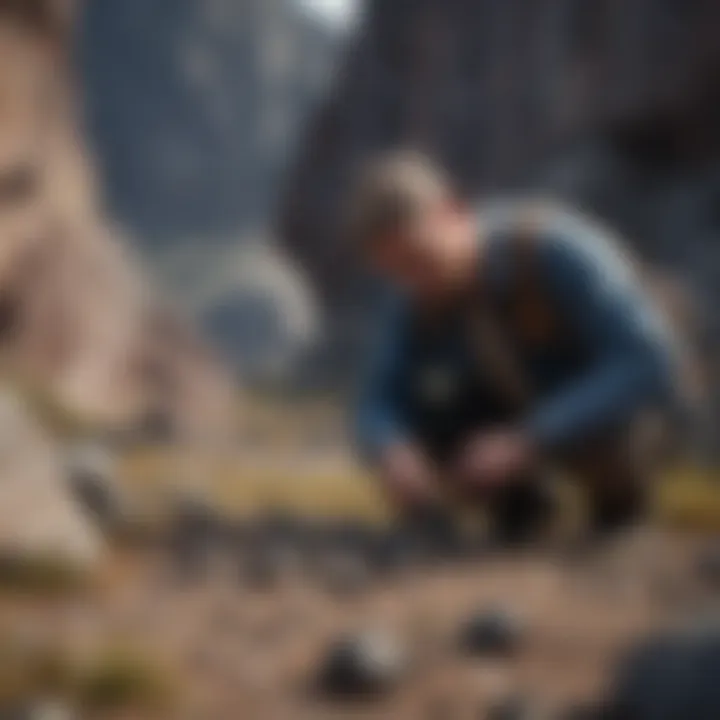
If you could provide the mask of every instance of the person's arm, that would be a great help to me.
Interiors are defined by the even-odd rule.
[[[595,244],[585,241],[577,242],[559,237],[545,239],[539,248],[539,268],[550,294],[560,311],[589,350],[593,360],[587,372],[557,393],[545,399],[527,418],[526,428],[534,443],[541,448],[556,448],[610,427],[630,418],[635,411],[664,399],[671,391],[673,380],[670,340],[661,320],[656,314],[628,263],[599,236]]]
[[[381,320],[382,325],[371,349],[369,359],[362,380],[355,412],[355,439],[358,450],[363,458],[372,463],[380,459],[385,449],[393,445],[409,441],[409,430],[405,410],[400,392],[400,380],[404,371],[405,322],[403,309],[397,305],[391,305]]]
[[[412,423],[402,396],[401,381],[403,373],[407,371],[406,340],[406,325],[401,309],[396,308],[385,318],[384,326],[373,350],[361,391],[355,418],[356,442],[363,459],[373,466],[394,509],[404,512],[430,507],[437,503],[438,493],[432,466],[421,447],[412,437]]]

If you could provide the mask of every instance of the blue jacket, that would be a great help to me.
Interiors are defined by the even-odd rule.
[[[394,295],[383,311],[378,336],[369,362],[356,413],[357,442],[362,453],[371,460],[393,441],[413,439],[442,454],[450,451],[468,433],[485,425],[510,422],[523,426],[543,449],[560,449],[630,419],[640,408],[664,404],[672,395],[674,369],[671,335],[643,288],[631,261],[607,235],[581,218],[558,210],[543,214],[533,249],[535,273],[554,314],[562,318],[563,336],[528,344],[510,319],[506,322],[514,353],[533,388],[533,399],[521,418],[509,410],[487,369],[483,370],[469,340],[466,325],[467,310],[456,316],[451,313],[429,331],[416,321],[417,315],[408,299]],[[509,233],[517,224],[517,208],[508,205],[482,215],[488,243],[478,280],[489,288],[485,294],[499,310],[507,306],[505,300],[516,292],[517,253],[510,250]]]

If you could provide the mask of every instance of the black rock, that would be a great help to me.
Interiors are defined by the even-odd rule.
[[[538,716],[529,700],[522,695],[512,695],[499,701],[490,707],[486,715],[486,720],[535,720]]]
[[[20,707],[8,708],[0,708],[0,720],[73,720],[78,717],[72,708],[61,702],[46,702],[36,701]]]
[[[602,720],[686,720],[717,720],[720,715],[720,624],[709,625],[676,631],[649,639],[632,651],[619,666],[607,708],[601,716]]]
[[[222,548],[224,533],[226,529],[224,518],[208,503],[201,497],[183,494],[174,499],[171,512],[169,547],[175,569],[186,579],[193,580],[201,579],[207,572],[213,560]]]
[[[240,560],[239,575],[241,583],[254,590],[273,590],[285,579],[298,574],[302,560],[295,548],[288,544],[274,542],[266,545],[261,545],[248,549]]]
[[[70,490],[78,503],[92,518],[101,530],[107,534],[114,533],[124,521],[127,512],[126,501],[115,476],[114,463],[111,454],[98,447],[80,447],[70,453],[66,463],[66,475]]]
[[[373,564],[379,571],[392,574],[416,567],[426,567],[462,558],[467,554],[467,548],[453,518],[443,511],[430,510],[404,517],[377,537],[374,545]]]
[[[76,498],[85,509],[97,520],[103,525],[108,525],[114,522],[119,511],[114,490],[101,476],[83,471],[74,472],[70,479],[72,490]]]
[[[267,590],[275,588],[281,580],[301,574],[307,563],[307,558],[312,539],[312,528],[302,520],[279,514],[272,514],[258,519],[245,525],[240,543],[236,543],[236,549],[240,580],[249,587],[259,590]]]
[[[371,560],[374,571],[384,575],[395,575],[417,565],[422,557],[422,552],[417,543],[417,539],[414,534],[409,532],[403,527],[392,527],[379,535]]]
[[[576,705],[563,709],[557,717],[557,720],[605,720],[606,716],[606,711],[602,704],[593,704],[586,704]]]
[[[720,541],[702,549],[696,559],[696,568],[697,574],[702,581],[714,587],[720,588]]]
[[[509,612],[499,609],[480,612],[469,619],[461,629],[459,637],[459,644],[462,651],[470,655],[506,656],[515,653],[519,648],[522,642],[524,634],[524,628],[520,619]]]
[[[321,557],[316,559],[315,577],[322,587],[334,596],[347,598],[354,597],[370,588],[372,581],[372,574],[366,557],[361,554],[344,551],[328,551]]]
[[[171,512],[173,524],[177,530],[192,534],[204,534],[216,533],[223,525],[220,515],[207,499],[200,495],[185,493],[179,495],[173,500]]]
[[[322,662],[319,673],[319,687],[322,693],[328,696],[340,698],[363,698],[379,696],[388,693],[397,687],[407,669],[407,659],[402,645],[392,636],[381,633],[369,633],[344,638],[332,644]]]

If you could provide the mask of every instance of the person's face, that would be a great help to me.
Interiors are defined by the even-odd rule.
[[[450,290],[461,245],[466,243],[470,234],[468,216],[462,209],[447,205],[443,205],[429,210],[410,227],[389,237],[377,238],[370,248],[370,263],[374,270],[411,294],[427,297],[441,295]]]

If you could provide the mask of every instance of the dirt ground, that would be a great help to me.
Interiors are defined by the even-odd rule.
[[[276,587],[262,590],[243,584],[228,557],[220,559],[202,578],[181,577],[162,554],[134,553],[117,559],[101,586],[90,593],[50,600],[3,599],[2,625],[57,641],[82,656],[105,643],[141,649],[171,674],[175,695],[171,708],[147,716],[212,720],[258,720],[363,718],[460,720],[486,717],[487,708],[507,695],[519,693],[530,699],[544,717],[558,717],[557,710],[601,694],[613,661],[632,640],[668,623],[695,615],[717,597],[697,576],[697,548],[708,540],[647,531],[614,546],[588,555],[548,550],[487,556],[432,568],[414,568],[350,595],[337,597],[309,581],[302,573],[289,571]],[[359,703],[324,700],[312,685],[318,662],[331,639],[343,633],[365,629],[391,632],[408,650],[410,661],[404,681],[388,697]],[[456,646],[460,626],[474,611],[497,607],[509,608],[521,618],[527,634],[516,656],[503,660],[465,658]],[[127,717],[146,717],[136,709]]]

